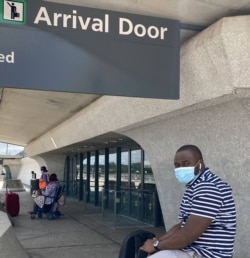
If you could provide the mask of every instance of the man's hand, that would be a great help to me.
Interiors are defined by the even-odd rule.
[[[153,245],[153,244],[156,239],[157,238],[152,238],[154,239],[148,239],[140,249],[148,253],[149,254],[151,254],[155,252],[156,251]]]

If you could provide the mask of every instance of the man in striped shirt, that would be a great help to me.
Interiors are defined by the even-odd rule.
[[[179,182],[185,184],[187,189],[184,194],[180,208],[180,213],[179,218],[181,221],[173,227],[161,237],[147,240],[141,249],[150,254],[150,258],[231,258],[233,255],[234,242],[236,231],[236,215],[235,204],[232,195],[232,188],[209,170],[205,166],[201,152],[197,146],[191,145],[185,145],[177,150],[174,160],[175,170],[175,175]]]

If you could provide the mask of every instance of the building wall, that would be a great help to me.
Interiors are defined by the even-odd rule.
[[[42,158],[45,162],[45,165],[47,168],[49,172],[49,174],[55,173],[60,181],[64,179],[64,169],[66,156],[64,155],[60,155],[44,154],[43,156],[42,154]]]
[[[149,158],[154,174],[166,227],[168,228],[172,225],[177,223],[178,209],[184,189],[176,180],[173,171],[174,167],[173,162],[175,151],[184,144],[194,144],[200,147],[203,153],[205,164],[215,173],[225,180],[232,186],[238,214],[236,246],[236,257],[249,257],[250,254],[249,249],[242,250],[242,246],[246,246],[250,239],[249,235],[248,220],[248,215],[250,212],[249,185],[250,181],[247,175],[248,169],[250,162],[249,152],[250,148],[249,134],[250,130],[250,121],[240,101],[236,100],[235,102],[231,102],[225,103],[173,117],[147,126],[128,131],[126,135],[136,140],[146,152]]]
[[[154,173],[166,225],[168,227],[177,222],[178,207],[184,190],[175,179],[173,173],[173,159],[176,149],[182,145],[188,143],[198,144],[204,154],[205,163],[216,173],[232,185],[238,212],[238,224],[236,244],[236,257],[250,257],[250,252],[247,247],[250,238],[248,234],[249,230],[247,219],[249,213],[250,201],[249,179],[246,175],[249,163],[250,99],[250,87],[248,78],[250,73],[250,54],[249,50],[250,34],[249,30],[250,16],[242,16],[240,17],[224,18],[184,44],[181,49],[181,93],[180,100],[167,100],[115,97],[104,96],[80,112],[27,146],[26,150],[30,157],[41,155],[56,148],[51,141],[52,136],[58,148],[59,148],[113,131],[130,137],[140,144],[149,157]],[[53,164],[53,156],[49,161]],[[56,160],[57,166],[62,165]]]
[[[40,169],[39,165],[36,160],[32,159],[27,157],[28,158],[23,158],[20,162],[21,166],[20,167],[19,173],[17,175],[16,179],[20,179],[23,184],[25,187],[30,185],[30,181],[32,177],[31,171],[34,171],[36,174],[38,179],[40,175]]]
[[[50,174],[55,173],[56,173],[59,180],[63,180],[65,156],[61,155],[50,155],[44,154],[46,155],[36,156],[32,158],[27,157],[19,161],[19,166],[18,173],[12,178],[15,179],[20,179],[25,186],[29,186],[30,185],[30,181],[32,177],[31,171],[34,171],[36,174],[36,178],[39,179],[41,175],[40,167],[42,166],[46,166]],[[10,168],[12,172],[12,165]]]
[[[8,179],[16,179],[21,167],[20,159],[7,159],[3,161],[3,172],[5,172],[7,180]]]
[[[237,225],[236,252],[234,257],[250,257],[250,252],[248,248],[241,248],[250,242],[248,223],[248,215],[250,211],[249,187],[250,179],[246,176],[250,160],[249,154],[250,148],[249,134],[250,130],[250,95],[248,78],[250,57],[247,50],[249,46],[249,32],[245,31],[244,21],[249,24],[249,17],[239,17],[235,18],[224,19],[186,44],[182,49],[181,85],[186,97],[195,98],[199,96],[201,100],[204,94],[211,96],[211,101],[205,101],[177,111],[171,114],[167,114],[154,123],[128,130],[125,134],[138,142],[146,152],[150,160],[154,173],[166,227],[170,226],[177,222],[178,207],[184,190],[173,176],[173,159],[176,149],[182,145],[190,143],[198,145],[203,152],[206,165],[225,180],[232,186],[238,214]],[[223,94],[230,87],[232,93]],[[212,94],[222,95],[216,97]]]

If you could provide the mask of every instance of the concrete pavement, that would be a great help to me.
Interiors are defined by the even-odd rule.
[[[164,232],[164,228],[154,228],[142,223],[122,217],[117,217],[115,221],[112,214],[106,214],[102,215],[100,207],[94,207],[69,198],[66,201],[66,205],[61,207],[61,211],[65,214],[57,220],[49,220],[45,217],[41,219],[37,218],[32,220],[27,212],[32,209],[33,201],[28,192],[20,192],[20,212],[19,216],[12,218],[14,224],[13,229],[18,239],[31,258],[72,258],[76,257],[113,258],[117,258],[119,253],[121,243],[123,239],[128,233],[137,229],[145,229],[154,232],[157,236]],[[8,258],[17,258],[18,254],[16,256]]]

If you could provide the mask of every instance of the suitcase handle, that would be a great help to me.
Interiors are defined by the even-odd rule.
[[[10,192],[9,190],[8,192],[8,185],[6,180],[6,194]]]

